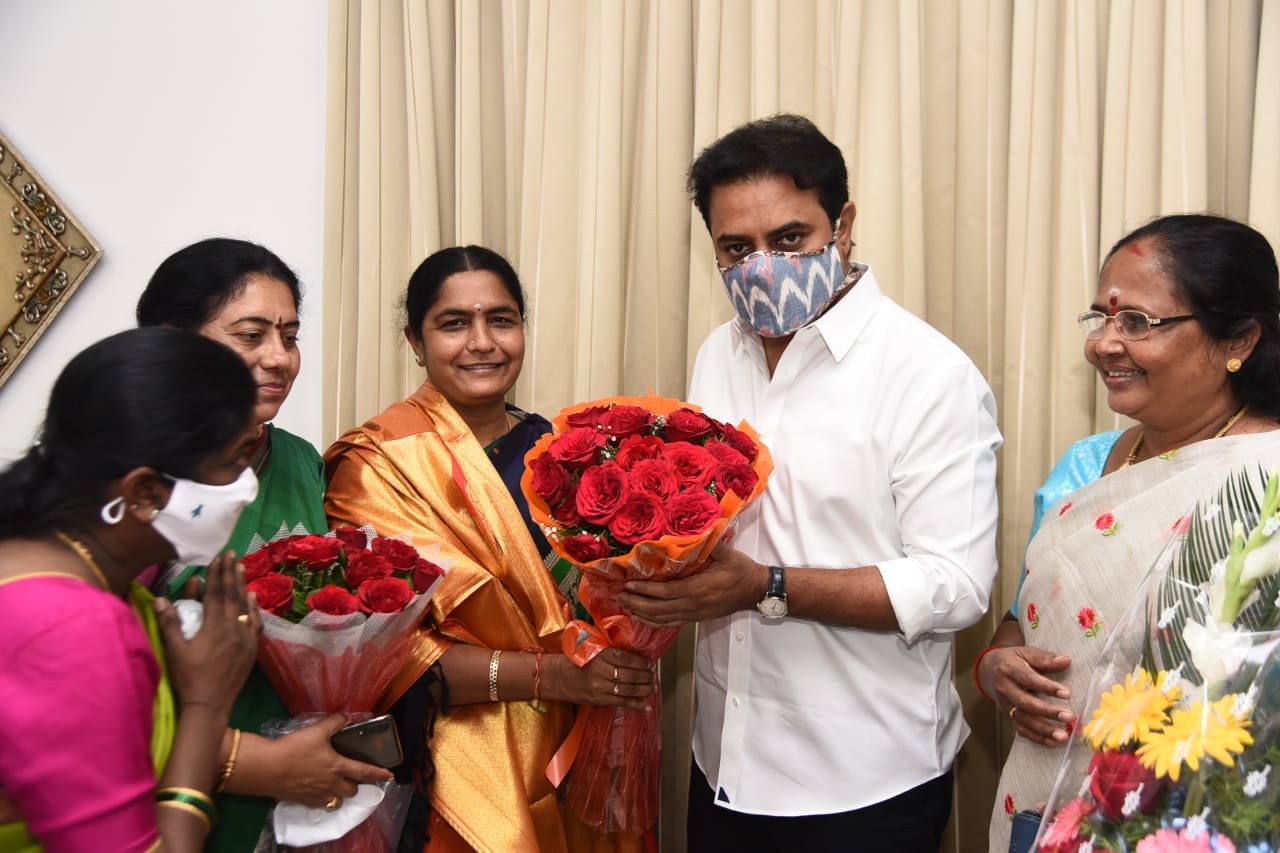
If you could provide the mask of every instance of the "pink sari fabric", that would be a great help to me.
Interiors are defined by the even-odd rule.
[[[0,786],[47,852],[92,850],[147,851],[158,842],[154,798],[156,778],[151,755],[152,718],[160,668],[141,623],[125,602],[75,577],[36,573],[0,583],[0,742]]]

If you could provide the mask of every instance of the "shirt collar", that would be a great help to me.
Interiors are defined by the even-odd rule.
[[[795,339],[802,340],[816,335],[820,336],[833,359],[838,362],[843,359],[866,327],[883,297],[870,266],[854,262],[852,267],[860,276],[844,295],[818,319],[795,333]],[[732,337],[735,349],[745,352],[764,369],[764,354],[759,335],[738,316],[731,323]]]

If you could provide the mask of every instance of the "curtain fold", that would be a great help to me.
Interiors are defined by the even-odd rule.
[[[1001,572],[987,620],[957,637],[957,683],[974,733],[960,758],[951,851],[983,850],[989,805],[1010,730],[975,693],[967,670],[1013,598],[1030,521],[1032,494],[1070,442],[1118,423],[1083,356],[1075,316],[1092,301],[1101,256],[1121,234],[1160,213],[1206,210],[1249,220],[1276,243],[1280,233],[1280,8],[1278,0],[919,0],[891,3],[874,0],[378,0],[331,0],[324,305],[324,425],[329,439],[406,395],[421,380],[398,326],[397,301],[413,268],[431,251],[458,243],[482,243],[508,256],[526,285],[530,310],[525,367],[512,401],[550,416],[569,403],[611,394],[654,393],[682,397],[697,349],[710,330],[730,316],[705,229],[684,192],[685,171],[701,148],[742,122],[781,111],[805,113],[843,149],[849,166],[857,257],[873,265],[886,291],[962,345],[987,376],[997,396],[1006,443],[1001,458]],[[681,851],[692,704],[692,628],[665,661],[663,850]]]

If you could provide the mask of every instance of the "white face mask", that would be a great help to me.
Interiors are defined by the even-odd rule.
[[[258,490],[258,481],[252,469],[246,468],[236,480],[226,485],[212,485],[186,479],[172,478],[174,484],[167,504],[152,520],[152,525],[174,548],[179,562],[186,565],[207,566],[225,547],[243,509],[255,500]]]

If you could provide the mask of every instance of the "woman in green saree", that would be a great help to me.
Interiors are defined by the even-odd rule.
[[[323,461],[308,441],[270,424],[287,398],[300,369],[299,339],[301,290],[297,276],[277,255],[259,245],[239,239],[211,238],[186,246],[160,264],[139,300],[136,314],[140,326],[162,325],[188,329],[227,346],[249,366],[258,389],[254,417],[260,429],[250,460],[260,482],[258,499],[245,509],[226,546],[241,556],[274,537],[295,532],[322,533],[328,529],[323,506]],[[273,800],[287,800],[315,807],[330,806],[355,793],[357,783],[390,780],[390,772],[337,755],[328,738],[347,721],[337,714],[275,741],[259,736],[264,721],[291,717],[260,668],[254,668],[234,707],[223,753],[225,784],[216,800],[223,816],[219,829],[211,835],[208,850],[238,853],[254,848]],[[203,567],[175,563],[153,584],[163,594],[176,595]]]

